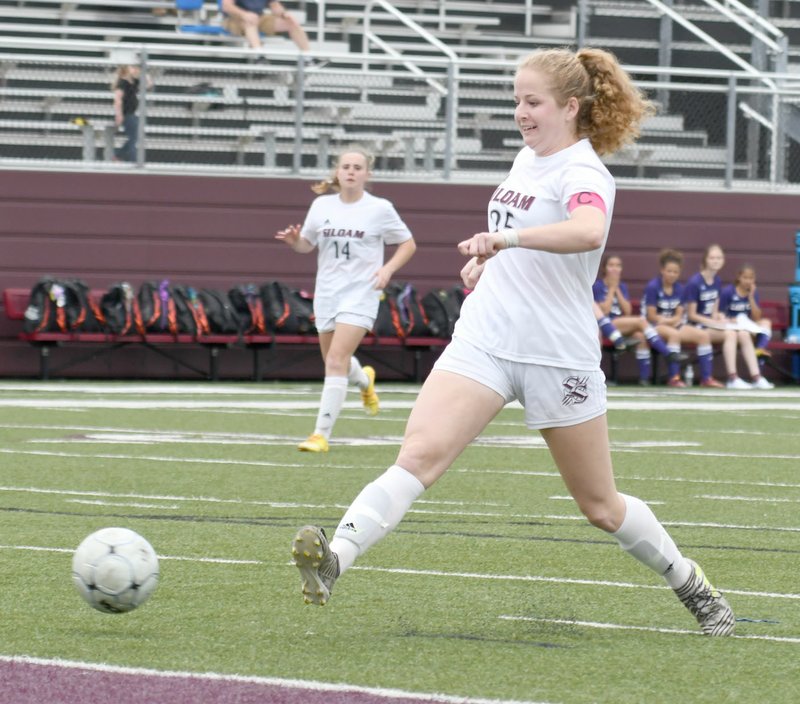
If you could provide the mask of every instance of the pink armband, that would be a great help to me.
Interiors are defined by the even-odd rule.
[[[597,194],[593,192],[581,192],[572,196],[568,203],[567,209],[570,214],[573,211],[578,207],[583,206],[590,206],[595,207],[602,211],[604,215],[607,214],[606,206],[602,198]]]

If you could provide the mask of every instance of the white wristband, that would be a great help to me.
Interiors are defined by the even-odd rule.
[[[500,233],[504,239],[506,248],[519,247],[519,234],[517,230],[512,228],[508,228],[500,231]]]

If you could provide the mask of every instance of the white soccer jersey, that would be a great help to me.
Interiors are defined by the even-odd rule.
[[[489,260],[473,293],[466,297],[454,334],[497,357],[516,361],[583,370],[599,369],[601,353],[592,305],[592,286],[596,278],[603,249],[577,254],[557,254],[522,248],[513,248],[500,252]],[[568,148],[546,157],[539,157],[527,146],[518,154],[507,178],[496,190],[488,205],[489,231],[512,227],[520,229],[568,220],[568,200],[581,192],[597,193],[605,203],[607,214],[605,235],[607,239],[615,196],[614,180],[587,140],[583,139]]]
[[[344,203],[337,194],[319,196],[312,202],[300,235],[318,248],[317,271],[314,299],[315,316],[320,319],[330,319],[344,312],[376,317],[381,291],[375,290],[372,277],[384,264],[384,245],[397,245],[412,238],[412,233],[399,216],[391,202],[365,192],[361,199],[354,203]]]

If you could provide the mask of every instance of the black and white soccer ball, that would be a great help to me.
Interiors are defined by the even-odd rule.
[[[158,583],[159,575],[159,564],[155,551],[147,540],[133,530],[110,526],[94,532],[83,540],[73,555],[72,568],[73,581],[79,593],[88,604],[101,612],[114,614],[132,611],[145,602],[153,593]]]

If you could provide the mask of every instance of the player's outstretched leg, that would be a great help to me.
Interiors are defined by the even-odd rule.
[[[374,368],[370,366],[364,366],[363,371],[367,377],[368,381],[368,385],[361,390],[362,401],[365,409],[368,415],[373,416],[377,415],[379,408],[379,398],[375,391],[375,378],[376,374]]]
[[[324,606],[330,597],[330,593],[335,582],[339,575],[339,563],[337,554],[332,552],[323,529],[315,526],[306,525],[297,532],[292,543],[292,554],[294,562],[300,571],[302,582],[302,591],[305,603],[312,603]]]
[[[692,574],[684,585],[674,590],[676,595],[695,617],[706,635],[717,636],[724,636],[733,634],[735,624],[735,618],[732,610],[722,593],[711,585],[701,568],[691,560],[687,559],[692,568]]]

